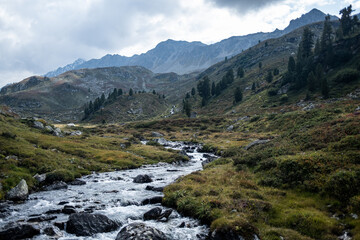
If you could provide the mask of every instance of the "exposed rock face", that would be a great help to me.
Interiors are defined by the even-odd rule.
[[[247,150],[253,147],[254,146],[264,144],[270,142],[270,140],[266,139],[268,140],[256,140],[252,142],[243,148],[246,150]]]
[[[121,229],[116,238],[116,240],[150,240],[148,239],[157,240],[166,240],[168,239],[164,233],[160,231],[155,228],[149,227],[142,223],[133,223],[128,225]]]
[[[66,232],[74,234],[77,236],[90,236],[97,233],[115,231],[119,226],[119,224],[105,216],[100,214],[77,213],[70,215],[69,219],[66,225]]]
[[[29,194],[28,187],[28,186],[25,180],[23,179],[22,179],[17,186],[12,189],[7,193],[6,198],[6,199],[16,201],[21,201],[26,200]]]
[[[164,135],[158,132],[152,132],[151,135],[153,137],[163,137]]]
[[[40,234],[40,230],[36,226],[28,224],[23,224],[25,225],[17,225],[0,232],[0,239],[13,240],[29,238],[31,238],[39,234]]]
[[[136,183],[148,183],[152,182],[152,181],[151,177],[145,174],[146,175],[139,175],[134,178],[133,182]]]
[[[38,121],[34,121],[34,123],[33,127],[36,128],[40,129],[44,129],[44,124]]]

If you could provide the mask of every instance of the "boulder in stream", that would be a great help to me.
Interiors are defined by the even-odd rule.
[[[18,201],[22,201],[26,200],[29,194],[28,187],[28,186],[25,180],[23,179],[22,179],[17,186],[12,189],[6,194],[6,198],[7,200]]]
[[[146,175],[139,175],[134,178],[133,182],[136,183],[148,183],[152,182],[152,181],[151,177],[145,174]]]
[[[144,220],[155,220],[159,218],[161,214],[162,210],[160,207],[155,207],[144,214],[143,217]]]
[[[163,197],[161,196],[155,196],[157,197],[147,198],[149,199],[144,199],[141,203],[141,205],[146,205],[151,204],[162,203],[162,201]]]
[[[40,234],[40,229],[36,226],[38,225],[27,224],[23,224],[21,225],[16,225],[9,228],[5,230],[0,232],[0,239],[13,240],[29,238],[31,238],[39,234]]]
[[[54,190],[67,189],[68,187],[69,186],[65,183],[61,181],[60,182],[56,182],[50,185],[44,187],[43,190],[48,191]]]
[[[116,240],[146,240],[150,239],[155,240],[166,240],[168,239],[164,233],[157,229],[152,227],[146,226],[145,224],[141,223],[133,223],[128,225],[121,229],[116,238]]]
[[[116,222],[108,218],[107,216],[99,214],[79,213],[75,213],[70,215],[69,219],[66,225],[66,232],[74,234],[77,236],[90,236],[97,233],[110,232],[116,230],[120,225]]]

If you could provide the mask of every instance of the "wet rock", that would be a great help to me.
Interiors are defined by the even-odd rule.
[[[50,214],[48,215],[53,214],[58,214],[62,212],[62,210],[60,209],[55,209],[53,210],[49,210],[44,213],[46,214]]]
[[[67,223],[63,222],[55,222],[54,225],[55,226],[59,228],[60,230],[64,230],[65,228],[65,224]]]
[[[69,183],[69,185],[85,185],[86,183],[86,182],[82,180],[77,179]]]
[[[146,175],[139,175],[134,178],[133,182],[136,183],[148,183],[152,182],[152,181],[151,177],[145,174]]]
[[[34,128],[43,129],[44,129],[44,124],[38,121],[34,121],[33,126]]]
[[[69,186],[65,183],[61,181],[60,182],[56,182],[50,185],[44,187],[43,190],[46,191],[56,190],[67,189],[68,187]]]
[[[252,142],[243,148],[246,150],[248,150],[254,146],[264,144],[270,142],[270,140],[266,139],[268,140],[256,140]]]
[[[9,228],[5,230],[0,232],[0,239],[13,240],[29,238],[31,238],[41,233],[38,227],[34,225],[26,224],[22,224],[24,225],[17,225]]]
[[[144,225],[146,224],[140,223],[133,223],[128,225],[121,229],[116,238],[116,240],[146,240],[150,239],[155,240],[166,240],[168,239],[164,233],[155,228]]]
[[[59,205],[64,205],[70,203],[67,201],[62,201],[57,204]]]
[[[141,205],[146,205],[151,204],[162,203],[162,201],[163,197],[161,196],[157,196],[155,197],[143,200],[141,203]]]
[[[159,192],[163,192],[164,187],[159,187],[149,186],[150,185],[146,186],[145,190]]]
[[[152,132],[151,135],[153,137],[163,137],[164,135],[158,132]]]
[[[143,215],[143,219],[146,221],[147,220],[154,220],[159,218],[161,214],[162,210],[160,207],[155,207],[157,208],[154,208],[150,210]]]
[[[46,174],[36,174],[33,176],[35,180],[36,180],[40,183],[45,181],[46,179]]]
[[[22,179],[17,186],[10,190],[6,195],[6,199],[14,201],[21,201],[26,200],[29,194],[28,187],[26,181],[23,179]]]
[[[165,222],[167,222],[169,218],[169,217],[173,211],[172,209],[168,209],[163,212],[161,214],[158,218],[158,221]]]
[[[62,237],[62,233],[57,229],[52,227],[48,227],[44,229],[43,232],[45,234],[54,238],[58,238]]]
[[[38,217],[33,217],[28,219],[27,222],[40,222],[49,221],[53,220],[57,218],[57,216],[40,216]]]
[[[75,213],[77,213],[77,211],[74,206],[67,205],[66,204],[62,210],[62,213],[66,214],[70,214],[68,215]]]
[[[185,222],[183,222],[177,227],[180,228],[184,228],[185,226]]]
[[[119,227],[118,223],[110,219],[104,215],[98,214],[80,213],[76,213],[70,215],[69,219],[66,225],[66,232],[74,234],[77,236],[90,236],[97,233],[108,232],[114,231]]]

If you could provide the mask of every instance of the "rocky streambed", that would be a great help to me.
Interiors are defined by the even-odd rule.
[[[178,212],[161,205],[163,187],[171,183],[180,177],[202,169],[202,165],[216,158],[212,153],[198,153],[200,145],[190,143],[170,142],[159,138],[159,143],[173,149],[181,150],[183,154],[187,154],[191,161],[171,164],[163,163],[149,165],[136,169],[104,173],[96,173],[83,177],[72,185],[64,186],[57,190],[44,191],[31,194],[25,202],[17,204],[6,202],[0,204],[0,239],[19,239],[23,238],[42,239],[177,239],[205,239],[209,232],[208,227],[200,224],[197,220],[181,216]]]

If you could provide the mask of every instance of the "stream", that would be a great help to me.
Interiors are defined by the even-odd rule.
[[[137,169],[125,170],[102,173],[96,173],[80,178],[87,184],[79,186],[68,185],[68,189],[37,192],[30,195],[26,202],[19,204],[9,204],[7,216],[0,218],[0,230],[5,229],[17,222],[26,222],[35,217],[51,216],[52,220],[50,219],[36,223],[40,227],[41,233],[32,239],[50,239],[43,231],[50,226],[56,230],[58,235],[55,239],[108,239],[114,240],[121,228],[131,223],[138,222],[142,222],[163,232],[168,239],[204,239],[209,231],[208,227],[200,224],[197,220],[182,216],[177,212],[174,209],[166,222],[162,222],[155,220],[143,221],[143,214],[155,207],[160,207],[164,211],[168,209],[159,203],[155,204],[142,205],[142,200],[164,195],[161,193],[144,189],[148,186],[159,187],[163,187],[170,184],[180,177],[202,169],[202,163],[208,156],[217,157],[209,153],[206,154],[198,152],[200,145],[178,142],[171,142],[160,138],[159,142],[166,147],[172,149],[185,151],[190,158],[190,162],[180,163],[160,163],[152,165],[146,165]],[[88,212],[102,214],[113,220],[121,223],[122,227],[114,231],[106,233],[99,233],[89,237],[78,237],[63,230],[57,229],[54,224],[68,221],[69,215],[61,213],[45,214],[45,212],[63,209],[65,205],[72,206],[78,212]],[[136,176],[145,174],[149,175],[153,181],[149,183],[134,183],[133,180]]]

